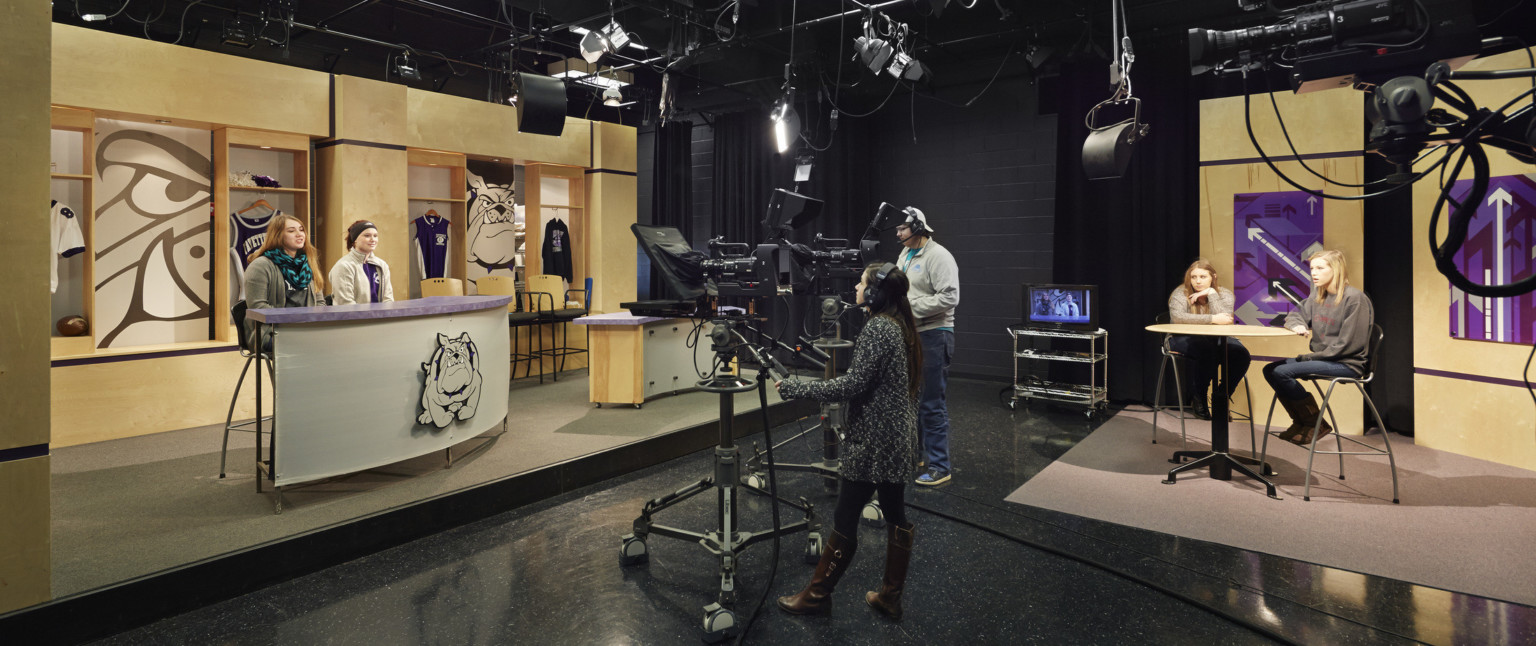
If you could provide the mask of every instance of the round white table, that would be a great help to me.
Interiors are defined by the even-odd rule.
[[[1211,449],[1207,451],[1176,451],[1173,459],[1194,458],[1192,462],[1182,464],[1170,470],[1163,484],[1175,484],[1177,473],[1208,466],[1211,479],[1230,480],[1232,468],[1263,483],[1270,497],[1278,499],[1276,486],[1254,470],[1247,468],[1249,464],[1260,467],[1259,471],[1270,471],[1267,466],[1250,457],[1232,455],[1229,448],[1228,427],[1228,402],[1225,396],[1212,397],[1211,409],[1212,429]],[[1225,383],[1232,377],[1227,374],[1227,339],[1235,337],[1273,337],[1298,336],[1293,332],[1283,328],[1252,325],[1168,324],[1155,324],[1145,327],[1147,331],[1157,333],[1218,337],[1222,360],[1217,363],[1221,378],[1215,383]]]

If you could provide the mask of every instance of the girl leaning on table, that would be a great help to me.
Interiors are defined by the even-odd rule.
[[[833,527],[811,581],[799,594],[778,598],[780,609],[793,614],[824,614],[830,612],[832,592],[854,557],[860,511],[876,494],[887,525],[887,549],[883,581],[878,590],[865,593],[866,604],[890,618],[901,619],[901,600],[911,555],[914,527],[904,515],[904,489],[915,466],[917,443],[917,406],[923,354],[908,297],[909,280],[892,262],[867,267],[855,293],[858,304],[869,309],[871,316],[859,335],[847,373],[837,378],[815,382],[787,381],[775,383],[782,397],[848,402],[848,416],[839,469],[840,490],[833,518]]]
[[[1373,304],[1362,291],[1348,284],[1346,259],[1342,252],[1335,250],[1317,252],[1309,259],[1313,293],[1287,316],[1285,326],[1296,334],[1310,337],[1309,352],[1266,365],[1263,372],[1293,422],[1279,437],[1304,447],[1314,440],[1313,433],[1321,414],[1317,401],[1296,379],[1300,376],[1342,377],[1360,377],[1364,374],[1370,337],[1374,324]],[[1318,430],[1319,437],[1333,431],[1332,426],[1324,419]]]
[[[315,306],[322,303],[325,284],[316,264],[317,251],[308,242],[303,222],[292,215],[277,213],[268,225],[263,245],[249,256],[249,266],[245,273],[245,290],[248,309],[259,309]],[[247,320],[245,334],[249,335],[256,326],[256,321]]]
[[[1228,289],[1220,286],[1218,276],[1213,266],[1205,258],[1198,258],[1187,268],[1181,285],[1174,289],[1168,300],[1170,322],[1176,324],[1203,324],[1230,325],[1234,323],[1235,295]],[[1219,338],[1214,336],[1174,335],[1169,340],[1170,349],[1187,357],[1191,368],[1192,396],[1195,414],[1202,419],[1210,419],[1206,393],[1215,377],[1218,364],[1222,358]],[[1251,361],[1250,352],[1237,338],[1227,339],[1226,366],[1227,382],[1218,384],[1215,392],[1230,399]]]

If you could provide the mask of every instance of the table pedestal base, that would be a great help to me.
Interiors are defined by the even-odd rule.
[[[1261,463],[1255,459],[1220,451],[1176,451],[1170,462],[1178,462],[1185,458],[1196,458],[1191,462],[1182,464],[1170,470],[1163,484],[1175,484],[1177,473],[1203,467],[1210,467],[1210,477],[1220,480],[1230,480],[1233,469],[1264,484],[1269,497],[1278,499],[1276,486],[1258,473],[1248,467],[1248,465],[1260,466],[1260,471],[1270,475],[1275,474],[1267,463]]]

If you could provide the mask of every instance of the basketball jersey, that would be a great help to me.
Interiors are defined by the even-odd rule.
[[[67,258],[85,251],[82,230],[73,210],[55,200],[51,200],[50,209],[51,237],[51,248],[54,254],[62,258]],[[50,293],[56,292],[58,285],[58,261],[54,258],[50,263]]]
[[[282,212],[274,211],[262,216],[252,217],[235,213],[230,214],[231,256],[231,274],[238,288],[239,298],[244,298],[244,274],[249,264],[249,256],[256,251],[264,244],[267,226],[273,217]]]
[[[423,279],[445,277],[449,234],[449,222],[447,218],[432,216],[423,216],[412,221],[415,227],[415,239],[418,249],[418,268]]]

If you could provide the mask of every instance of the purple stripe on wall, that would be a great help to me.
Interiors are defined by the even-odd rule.
[[[238,346],[232,345],[224,347],[203,348],[157,352],[71,359],[56,360],[51,362],[51,367],[61,367],[152,359],[239,351]]]
[[[0,462],[4,462],[45,456],[49,454],[49,444],[41,444],[5,449],[0,449]]]
[[[1470,381],[1474,382],[1517,387],[1522,389],[1526,388],[1526,384],[1519,380],[1507,379],[1424,368],[1415,368],[1414,372],[1417,374]]]

